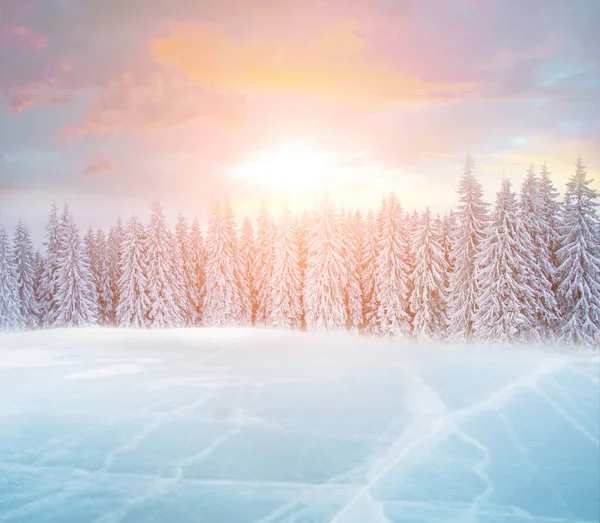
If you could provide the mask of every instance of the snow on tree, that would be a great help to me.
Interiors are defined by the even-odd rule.
[[[487,221],[487,214],[486,205],[483,201],[483,194],[481,186],[473,174],[474,164],[471,158],[467,157],[458,189],[459,203],[455,216],[456,222],[455,233],[452,242],[451,263],[453,268],[449,278],[449,301],[448,305],[449,337],[459,340],[471,340],[474,331],[473,324],[478,292],[478,268],[476,259],[480,252],[485,233]]]
[[[256,256],[256,248],[254,231],[251,220],[246,216],[242,225],[239,244],[241,261],[241,277],[246,284],[249,291],[248,304],[250,310],[245,312],[249,320],[250,325],[254,323],[258,306],[257,301],[257,294],[255,282]]]
[[[19,291],[19,285],[17,269],[10,246],[9,239],[4,226],[0,223],[0,332],[19,330],[26,327],[26,318],[23,317]]]
[[[177,276],[177,270],[173,243],[170,232],[167,227],[163,209],[159,202],[155,201],[152,206],[150,220],[146,230],[146,240],[145,249],[147,257],[147,291],[150,307],[148,313],[148,324],[152,327],[167,327],[180,326],[185,322],[181,308],[181,297],[178,292],[179,286],[176,280]]]
[[[300,298],[302,291],[301,284],[300,255],[298,237],[298,231],[287,207],[283,211],[277,230],[275,238],[273,268],[270,285],[273,293],[271,301],[273,308],[268,317],[269,326],[275,328],[300,329],[302,320],[302,311]]]
[[[301,329],[306,331],[306,324],[304,300],[304,283],[306,271],[306,265],[308,246],[308,235],[312,225],[312,213],[305,209],[299,218],[296,218],[296,225],[298,233],[299,256],[300,278],[302,291],[300,296],[301,308]]]
[[[119,300],[119,281],[121,277],[121,268],[120,264],[121,256],[121,248],[124,238],[124,233],[121,218],[119,217],[115,225],[110,228],[107,241],[107,248],[106,246],[108,279],[106,292],[107,306],[107,314],[110,323],[118,323],[116,319],[116,313]]]
[[[40,321],[40,312],[36,294],[36,286],[37,268],[33,244],[31,238],[27,229],[21,220],[19,220],[15,229],[13,244],[13,259],[14,259],[21,312],[21,316],[25,323],[25,327],[31,329],[38,328]]]
[[[239,260],[237,250],[235,223],[228,203],[214,203],[211,207],[209,214],[205,248],[206,252],[205,274],[204,325],[211,327],[238,326],[243,323],[242,296],[238,280],[241,271],[237,265]]]
[[[561,246],[557,253],[560,264],[558,269],[559,281],[558,293],[562,314],[561,341],[578,346],[588,346],[598,348],[600,341],[600,251],[598,247],[599,224],[595,201],[599,192],[591,187],[592,179],[588,178],[583,162],[578,158],[575,172],[568,181],[564,198],[563,219],[559,229]]]
[[[410,305],[413,316],[413,333],[418,339],[431,340],[443,338],[447,327],[446,307],[447,303],[447,264],[442,243],[441,220],[432,221],[429,209],[427,209],[420,220],[419,227],[414,229],[411,243],[415,258],[415,265],[412,275],[413,288],[410,300]]]
[[[90,226],[87,231],[84,237],[84,248],[86,256],[89,261],[93,287],[92,291],[93,295],[91,299],[98,304],[98,291],[101,274],[100,273],[101,268],[100,266],[99,253],[97,252],[96,239],[96,235]]]
[[[338,217],[330,199],[326,198],[315,211],[311,230],[307,239],[307,250],[306,269],[303,294],[304,300],[306,327],[311,331],[339,331],[345,329],[347,322],[347,313],[345,303],[345,283],[347,279],[346,264],[344,258],[345,249],[338,222]]]
[[[276,229],[273,219],[267,209],[264,200],[257,218],[256,261],[255,277],[254,281],[257,307],[255,321],[256,325],[267,325],[270,312],[273,308],[272,299],[273,294],[270,285],[272,280],[274,248]]]
[[[190,261],[192,276],[190,297],[193,310],[192,321],[192,325],[200,325],[202,321],[205,284],[205,277],[204,273],[205,267],[205,255],[204,240],[198,219],[194,218],[191,228],[190,235]]]
[[[45,227],[46,235],[44,244],[45,250],[44,264],[38,287],[38,303],[40,308],[41,322],[41,326],[45,328],[51,327],[55,321],[57,304],[56,303],[56,280],[58,268],[57,256],[59,245],[59,222],[58,209],[55,203],[53,203],[48,214]]]
[[[194,279],[196,275],[192,253],[191,237],[188,223],[183,215],[179,215],[176,223],[174,239],[175,243],[174,257],[175,265],[175,275],[174,282],[177,286],[177,292],[181,299],[180,305],[185,321],[186,325],[193,325],[194,319],[196,315],[194,299],[194,292],[195,286]]]
[[[444,256],[448,269],[446,278],[448,278],[453,269],[451,258],[451,254],[453,250],[452,242],[454,237],[456,222],[454,213],[451,209],[450,212],[445,215],[442,220],[441,227],[442,235],[441,240]]]
[[[95,234],[94,241],[96,252],[96,265],[95,269],[96,279],[96,290],[98,298],[98,313],[100,325],[109,325],[114,323],[114,319],[112,309],[112,299],[113,293],[110,278],[108,249],[106,236],[102,230],[99,228]]]
[[[377,312],[378,308],[377,295],[375,287],[375,273],[378,248],[379,231],[377,225],[377,221],[372,211],[369,211],[361,244],[360,272],[361,290],[363,298],[363,318],[362,331],[371,335],[377,333]]]
[[[363,231],[363,221],[362,216],[358,210],[353,214],[349,214],[341,221],[341,234],[344,242],[347,277],[345,288],[345,301],[348,319],[347,326],[348,330],[355,332],[363,325],[363,307],[361,283],[361,251]]]
[[[34,283],[34,289],[36,302],[38,306],[39,317],[38,318],[38,327],[43,327],[43,320],[41,303],[42,295],[42,286],[41,284],[43,276],[44,268],[44,258],[39,249],[35,250],[34,261],[35,272]]]
[[[411,275],[409,244],[407,236],[406,219],[401,206],[395,195],[391,194],[388,198],[384,199],[377,218],[379,230],[379,234],[375,264],[375,289],[377,300],[376,323],[377,332],[385,336],[392,337],[399,335],[409,336],[411,332],[411,320],[409,312],[410,273]]]
[[[95,324],[97,320],[97,304],[95,300],[96,294],[89,259],[72,216],[66,205],[59,226],[59,235],[57,258],[56,291],[56,310],[53,322],[53,327],[81,327]]]
[[[119,300],[116,310],[116,324],[121,327],[130,327],[143,328],[148,326],[148,315],[150,304],[146,290],[147,284],[147,253],[145,252],[146,236],[144,227],[134,215],[127,225],[123,235],[122,245],[119,249],[120,253],[118,291]]]
[[[558,192],[555,188],[550,177],[550,173],[545,165],[543,165],[540,174],[539,184],[540,206],[540,223],[542,240],[549,252],[551,267],[546,268],[547,273],[552,273],[552,287],[555,293],[558,286],[557,278],[558,260],[557,252],[559,248],[559,229],[562,211]]]
[[[509,180],[505,178],[502,182],[501,190],[497,194],[496,204],[490,225],[476,260],[478,268],[477,272],[478,282],[477,306],[473,318],[473,325],[476,336],[480,339],[498,342],[509,342],[523,340],[532,330],[529,310],[533,297],[533,291],[530,286],[531,274],[528,264],[529,250],[531,246],[523,242],[523,226],[520,222],[517,201]]]
[[[542,200],[540,179],[532,167],[528,171],[522,186],[519,201],[519,210],[520,226],[518,239],[521,245],[520,251],[524,258],[528,268],[524,273],[527,277],[526,285],[530,287],[532,292],[531,302],[527,304],[525,311],[529,319],[531,329],[528,337],[534,340],[540,340],[546,337],[557,323],[558,312],[553,285],[556,269],[550,247],[545,238],[550,234],[549,225],[545,220],[543,212],[544,204]]]

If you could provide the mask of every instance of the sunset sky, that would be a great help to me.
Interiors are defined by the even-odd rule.
[[[518,186],[529,164],[547,163],[560,190],[579,153],[593,176],[600,172],[600,0],[16,0],[0,0],[0,219],[11,225],[18,214],[39,227],[51,201],[69,201],[82,225],[104,225],[117,215],[146,214],[149,200],[160,197],[169,213],[203,214],[210,199],[227,193],[241,213],[255,208],[262,195],[274,202],[304,203],[325,188],[343,205],[375,205],[385,191],[394,190],[405,206],[445,211],[452,204],[463,158],[468,152],[474,157],[488,200],[492,200],[504,172]]]

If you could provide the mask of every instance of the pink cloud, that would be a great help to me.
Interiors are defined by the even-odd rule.
[[[92,133],[106,133],[124,130],[133,130],[157,128],[168,126],[175,126],[196,119],[209,119],[224,122],[235,122],[244,117],[243,105],[240,99],[233,95],[210,93],[195,85],[184,77],[179,75],[165,75],[159,72],[147,73],[143,72],[134,74],[125,73],[109,82],[92,104],[86,116],[85,121],[67,131],[67,138]]]
[[[9,32],[12,35],[19,38],[32,48],[38,50],[45,48],[47,45],[47,40],[43,37],[37,34],[32,30],[26,27],[21,26],[17,26],[12,28]]]

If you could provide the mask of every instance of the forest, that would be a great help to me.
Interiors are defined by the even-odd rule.
[[[148,224],[133,216],[125,223],[119,218],[108,231],[89,229],[83,236],[67,204],[61,211],[55,204],[48,212],[43,249],[37,250],[23,221],[16,225],[13,236],[0,224],[0,331],[90,326],[94,325],[133,328],[260,326],[266,328],[317,331],[350,331],[364,336],[469,342],[552,343],[578,348],[597,348],[600,344],[600,224],[594,187],[583,163],[579,158],[561,198],[546,167],[530,168],[518,191],[504,177],[493,204],[486,203],[471,158],[467,157],[458,186],[456,206],[444,216],[407,211],[394,194],[385,195],[379,208],[367,212],[340,210],[326,197],[311,209],[294,216],[286,208],[276,220],[264,204],[255,218],[238,221],[228,200],[212,203],[203,230],[197,217],[191,223],[181,215],[171,229],[159,202],[153,203]]]

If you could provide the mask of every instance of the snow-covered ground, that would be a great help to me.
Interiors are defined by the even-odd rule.
[[[254,330],[195,330],[133,331],[90,329],[0,335],[0,522],[29,523],[167,523],[334,522],[338,523],[431,522],[597,522],[599,518],[599,452],[600,396],[598,356],[572,356],[520,351],[438,349],[392,342],[365,342],[357,339]]]

